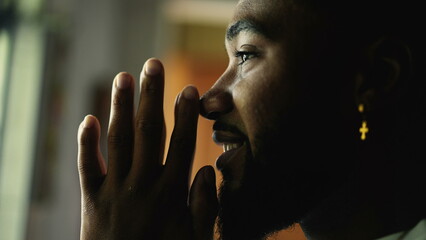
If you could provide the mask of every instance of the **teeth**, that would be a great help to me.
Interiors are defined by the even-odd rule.
[[[240,147],[243,144],[237,143],[231,143],[227,144],[223,144],[223,148],[224,152],[232,150]]]

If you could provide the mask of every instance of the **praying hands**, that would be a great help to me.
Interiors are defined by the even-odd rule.
[[[177,96],[175,104],[175,125],[165,163],[163,163],[165,136],[165,128],[163,110],[164,78],[164,68],[158,59],[148,59],[140,76],[140,96],[139,103],[135,117],[133,104],[135,85],[135,79],[128,73],[119,73],[114,80],[112,90],[111,112],[108,133],[108,162],[107,166],[99,148],[100,124],[94,116],[88,115],[80,125],[78,136],[79,147],[78,154],[78,165],[82,195],[82,213],[81,240],[112,239],[186,239],[203,240],[212,239],[217,210],[217,202],[214,169],[210,166],[202,167],[197,174],[191,187],[189,181],[195,145],[199,107],[199,97],[197,89],[189,85]]]

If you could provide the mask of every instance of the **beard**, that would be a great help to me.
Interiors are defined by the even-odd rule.
[[[254,145],[257,149],[254,154],[249,143],[244,158],[243,173],[237,188],[233,183],[235,179],[232,174],[222,170],[223,180],[219,192],[218,232],[221,240],[255,240],[263,239],[276,232],[290,227],[305,218],[313,209],[319,205],[334,191],[348,179],[356,165],[355,143],[350,141],[356,141],[349,131],[344,131],[346,127],[338,125],[339,115],[333,112],[328,114],[329,118],[319,119],[314,116],[321,116],[321,108],[303,106],[297,108],[286,117],[285,123],[279,118],[270,123],[258,124],[264,126],[264,131],[254,138]],[[333,122],[338,130],[327,133],[330,140],[324,141],[321,126],[326,126],[327,122],[330,119],[338,119]],[[293,119],[289,116],[299,116]],[[316,124],[311,124],[314,118]],[[343,157],[340,152],[346,153]]]
[[[302,199],[308,199],[307,192],[302,191],[301,181],[283,171],[286,167],[282,160],[273,154],[261,154],[265,157],[261,159],[254,159],[248,148],[245,159],[244,172],[240,185],[236,188],[231,186],[228,181],[232,181],[232,177],[223,172],[223,181],[219,190],[219,196],[218,231],[221,240],[235,240],[239,239],[250,240],[255,240],[264,239],[270,235],[280,230],[290,227],[299,221],[308,212],[309,204]],[[269,148],[265,151],[271,153]]]

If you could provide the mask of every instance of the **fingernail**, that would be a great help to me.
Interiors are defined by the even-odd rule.
[[[182,96],[187,99],[192,99],[197,98],[198,100],[198,93],[195,87],[191,86],[186,87],[183,91]]]
[[[120,73],[117,77],[117,83],[116,81],[117,87],[118,88],[123,90],[129,87],[131,83],[130,79],[127,73]]]
[[[162,70],[162,68],[158,60],[155,60],[151,59],[146,63],[145,70],[146,75],[154,76],[160,74],[160,73]]]
[[[204,171],[204,178],[205,180],[209,185],[216,186],[215,177],[215,173],[213,168],[211,167],[206,167],[206,169]]]
[[[95,122],[94,118],[90,115],[88,115],[84,118],[84,122],[83,127],[87,129],[92,128],[94,126]]]

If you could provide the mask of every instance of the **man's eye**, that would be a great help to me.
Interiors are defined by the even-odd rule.
[[[235,57],[240,58],[241,61],[237,64],[240,65],[242,65],[243,64],[250,59],[257,56],[257,53],[253,52],[247,52],[241,51],[237,51],[235,55]]]

